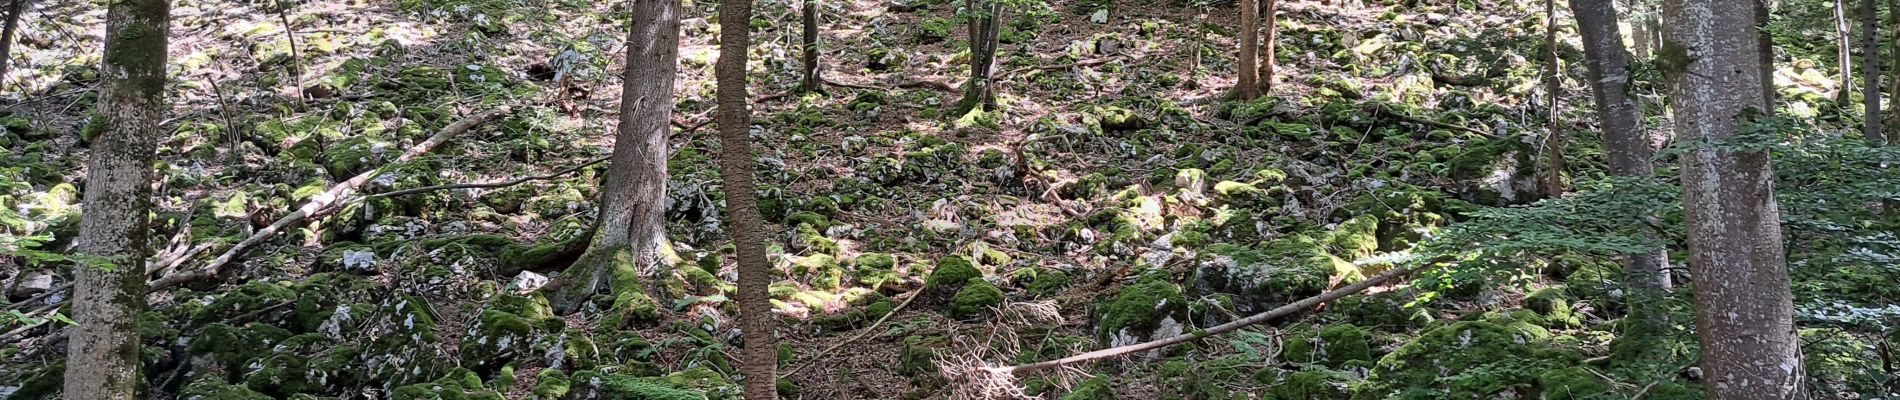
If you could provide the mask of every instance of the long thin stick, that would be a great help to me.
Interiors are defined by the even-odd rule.
[[[800,371],[805,367],[823,359],[845,345],[864,338],[875,332],[876,328],[889,319],[896,315],[920,296],[921,290],[912,292],[908,298],[855,336],[833,344],[817,354],[816,358],[796,366],[779,376],[780,379],[788,377]]]
[[[1196,331],[1159,340],[1093,351],[1050,361],[1005,367],[986,367],[982,369],[994,375],[1009,375],[1055,368],[1069,364],[1162,348],[1181,343],[1237,330],[1244,327],[1280,318],[1311,307],[1359,292],[1417,270],[1431,263],[1424,263],[1417,266],[1395,269],[1360,282],[1241,319],[1200,331]]]
[[[475,126],[512,111],[511,107],[503,107],[474,115],[445,127],[434,135],[409,149],[395,160],[381,167],[358,175],[333,187],[322,194],[313,197],[296,211],[283,217],[235,245],[201,269],[193,272],[169,275],[148,284],[148,290],[159,290],[180,284],[213,277],[219,274],[224,267],[251,249],[270,239],[288,227],[306,220],[333,213],[350,197],[355,189],[381,173],[386,167],[410,161],[453,137],[469,130]]]

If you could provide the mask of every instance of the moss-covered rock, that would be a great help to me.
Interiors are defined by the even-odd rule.
[[[594,370],[577,371],[567,382],[566,399],[640,399],[663,400],[730,400],[739,398],[739,387],[718,372],[704,367],[697,367],[658,377],[641,377],[616,373],[606,373]],[[555,388],[550,387],[548,391],[553,392]]]
[[[1032,294],[1038,296],[1050,296],[1069,286],[1072,282],[1072,276],[1060,269],[1049,268],[1045,269],[1036,269],[1035,275],[1027,286],[1027,290]]]
[[[1465,200],[1480,204],[1493,206],[1519,204],[1534,200],[1537,192],[1533,151],[1528,144],[1513,140],[1478,140],[1466,144],[1463,152],[1448,161],[1448,174],[1452,181],[1466,183],[1459,193]]]
[[[1103,377],[1099,376],[1089,379],[1078,385],[1070,392],[1060,397],[1059,400],[1117,400],[1116,394],[1113,389]]]
[[[938,261],[938,263],[925,280],[925,294],[941,298],[947,298],[961,290],[972,278],[981,279],[982,273],[976,269],[969,259],[962,256],[946,256]]]
[[[1586,367],[1578,366],[1573,367],[1549,370],[1538,376],[1537,381],[1541,391],[1541,399],[1550,400],[1583,400],[1599,398],[1598,395],[1611,392],[1612,388],[1595,373],[1588,371]]]
[[[1187,304],[1182,296],[1180,288],[1171,282],[1166,273],[1150,273],[1140,278],[1134,283],[1121,289],[1112,301],[1102,305],[1096,312],[1099,317],[1097,337],[1098,341],[1108,346],[1119,346],[1179,335],[1184,332],[1183,321],[1187,321]],[[1159,356],[1158,351],[1150,356]]]
[[[1291,373],[1271,385],[1267,392],[1275,399],[1340,400],[1348,399],[1347,383],[1352,381],[1351,377],[1341,372],[1320,368],[1299,371]]]
[[[1375,355],[1370,345],[1371,335],[1365,329],[1349,324],[1338,324],[1325,327],[1318,332],[1307,331],[1292,336],[1284,341],[1283,357],[1288,361],[1296,363],[1316,363],[1335,368],[1339,368],[1352,361],[1372,361]]]
[[[501,394],[484,386],[482,380],[473,372],[463,369],[457,369],[434,381],[397,387],[390,392],[390,400],[504,400]]]
[[[950,313],[954,318],[971,318],[981,315],[991,307],[1001,304],[1004,294],[1000,289],[981,278],[971,278],[957,294],[952,298]]]
[[[1578,365],[1582,358],[1576,352],[1555,348],[1543,339],[1548,333],[1532,332],[1488,321],[1464,321],[1441,326],[1428,331],[1379,360],[1365,383],[1354,391],[1356,399],[1379,399],[1394,396],[1409,398],[1489,398],[1499,396],[1529,397],[1534,395],[1538,377],[1550,370]]]
[[[1321,293],[1335,280],[1352,281],[1363,278],[1355,265],[1329,253],[1321,242],[1309,236],[1296,234],[1256,248],[1222,244],[1209,246],[1210,257],[1198,263],[1192,281],[1192,289],[1196,295],[1226,294],[1231,296],[1241,313],[1254,313]]]

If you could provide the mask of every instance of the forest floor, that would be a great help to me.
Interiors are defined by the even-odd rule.
[[[782,393],[791,398],[1120,398],[1587,398],[1576,393],[1646,393],[1648,399],[1698,398],[1697,383],[1677,365],[1694,359],[1693,341],[1654,343],[1666,361],[1632,367],[1612,353],[1623,307],[1611,258],[1553,253],[1484,261],[1517,274],[1433,276],[1433,285],[1395,284],[1236,334],[1021,380],[1020,394],[981,387],[969,368],[1035,361],[1194,331],[1319,293],[1390,268],[1439,230],[1486,208],[1533,202],[1549,94],[1541,91],[1542,5],[1523,2],[1397,5],[1299,1],[1282,4],[1274,89],[1260,101],[1234,101],[1234,11],[1229,3],[1030,2],[1008,12],[997,69],[1000,111],[946,116],[969,67],[958,3],[939,0],[821,2],[823,94],[790,93],[799,78],[798,3],[757,1],[751,71],[762,208],[769,223],[775,310],[781,317]],[[689,2],[684,9],[667,219],[681,264],[659,319],[630,321],[604,305],[559,317],[527,286],[566,267],[568,245],[588,231],[604,163],[565,176],[492,189],[459,189],[365,201],[280,236],[244,256],[228,273],[151,295],[145,373],[157,398],[257,398],[577,398],[686,390],[733,399],[735,308],[712,119],[717,30],[712,3]],[[494,182],[567,170],[611,153],[627,19],[620,3],[565,0],[426,0],[272,3],[174,1],[170,134],[162,145],[155,244],[192,255],[174,271],[191,271],[335,183],[375,170],[369,193],[451,183]],[[35,5],[6,90],[0,204],[20,217],[3,231],[55,252],[70,244],[94,104],[103,11],[80,3]],[[62,336],[33,327],[0,352],[0,398],[37,398],[58,384]],[[63,282],[62,263],[0,255],[8,307],[30,311],[64,296],[25,301]],[[515,110],[407,163],[377,168],[453,121],[507,105]],[[1587,126],[1568,123],[1570,175],[1578,181],[1603,175],[1601,142]],[[1839,329],[1835,369],[1872,368],[1878,333]],[[1561,118],[1588,121],[1581,62],[1572,61]],[[1676,330],[1690,322],[1687,297],[1672,299]],[[1830,389],[1864,392],[1863,382],[1841,377]],[[1565,58],[1582,60],[1575,43],[1564,44]]]

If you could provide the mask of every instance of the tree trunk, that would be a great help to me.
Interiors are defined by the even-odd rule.
[[[1843,103],[1848,99],[1848,93],[1852,92],[1854,87],[1852,77],[1851,38],[1851,30],[1845,7],[1845,0],[1834,0],[1834,13],[1836,21],[1837,47],[1837,64],[1839,68],[1839,89],[1836,93],[1835,101]]]
[[[1590,85],[1597,109],[1597,120],[1604,134],[1610,173],[1617,176],[1647,178],[1653,175],[1651,140],[1641,126],[1642,112],[1629,94],[1631,57],[1623,47],[1617,13],[1612,0],[1570,0],[1570,6],[1576,18],[1585,52]],[[1627,321],[1631,322],[1616,345],[1617,352],[1630,356],[1622,359],[1653,359],[1647,355],[1661,348],[1655,342],[1667,334],[1668,325],[1665,299],[1671,283],[1665,268],[1666,255],[1660,250],[1622,255],[1623,278],[1627,291],[1625,297],[1629,310]]]
[[[1264,32],[1262,36],[1263,49],[1259,56],[1260,62],[1258,78],[1262,94],[1271,95],[1273,90],[1276,64],[1277,18],[1277,12],[1278,0],[1264,0],[1264,10],[1262,15],[1264,27]]]
[[[820,80],[818,59],[819,53],[818,0],[804,0],[802,8],[802,32],[803,78],[800,88],[800,92],[821,92],[823,88]]]
[[[1545,73],[1546,92],[1550,102],[1547,111],[1548,135],[1545,142],[1545,151],[1548,161],[1543,187],[1546,197],[1554,198],[1562,195],[1567,190],[1563,177],[1565,167],[1563,149],[1565,138],[1561,125],[1561,119],[1559,107],[1562,87],[1560,72],[1557,35],[1556,0],[1546,0],[1546,47],[1547,59]]]
[[[677,66],[679,35],[679,4],[677,0],[637,0],[632,3],[632,20],[628,38],[620,116],[611,163],[601,195],[601,205],[587,250],[562,276],[568,277],[555,301],[561,312],[572,311],[605,287],[617,292],[647,288],[612,288],[615,276],[657,279],[665,272],[670,252],[663,222],[667,173],[667,155]],[[616,297],[613,312],[653,310],[648,296]]]
[[[1237,82],[1235,88],[1235,94],[1239,100],[1251,100],[1259,96],[1259,86],[1256,67],[1258,44],[1257,34],[1258,30],[1257,24],[1259,20],[1257,0],[1239,0],[1239,22]]]
[[[967,5],[970,10],[979,10],[982,14],[971,18],[968,27],[971,51],[970,64],[970,77],[964,86],[965,95],[957,104],[950,117],[959,117],[979,107],[989,111],[995,108],[995,96],[992,79],[1000,33],[1000,26],[997,22],[1002,16],[1003,9],[1001,1],[991,0],[968,0]]]
[[[1700,145],[1681,157],[1685,215],[1689,243],[1691,272],[1698,278],[1694,296],[1704,381],[1712,400],[1806,398],[1799,344],[1792,319],[1793,305],[1769,155],[1766,151],[1733,151]],[[1733,138],[1750,119],[1765,112],[1769,105],[1762,81],[1764,70],[1757,26],[1762,8],[1753,3],[1718,0],[1669,0],[1665,12],[1666,46],[1677,46],[1695,57],[1677,70],[1667,70],[1678,135],[1687,143],[1719,142]]]
[[[77,324],[69,337],[67,367],[64,378],[64,399],[132,399],[139,385],[140,338],[137,321],[145,306],[145,259],[150,255],[148,217],[158,142],[166,134],[159,128],[167,107],[164,100],[169,22],[169,2],[165,0],[121,0],[110,3],[107,14],[106,41],[101,67],[99,111],[104,127],[89,156],[84,198],[86,206],[77,240],[77,253],[88,258],[77,265],[72,313]]]
[[[1878,17],[1875,0],[1861,0],[1859,6],[1863,79],[1862,90],[1864,105],[1864,117],[1863,137],[1875,146],[1885,145],[1886,140],[1882,129],[1881,108],[1882,86],[1880,82],[1882,76],[1880,50],[1877,33]]]
[[[1779,93],[1774,82],[1774,74],[1777,69],[1774,65],[1774,53],[1773,36],[1769,29],[1771,13],[1766,0],[1755,1],[1756,19],[1755,30],[1758,36],[1759,63],[1763,72],[1760,77],[1760,84],[1762,88],[1766,105],[1764,109],[1773,112],[1777,107]]]
[[[1891,67],[1883,69],[1888,75],[1886,81],[1888,85],[1886,97],[1895,98],[1900,98],[1900,11],[1890,11],[1890,51],[1888,55]],[[1889,10],[1900,10],[1900,0],[1888,0]],[[1883,121],[1883,128],[1891,130],[1893,126],[1900,125],[1900,121]],[[1894,119],[1899,111],[1883,113],[1883,118]],[[1894,135],[1882,133],[1883,139]]]
[[[736,250],[738,279],[737,295],[740,308],[740,324],[744,342],[740,369],[745,378],[744,397],[749,400],[776,399],[776,373],[775,318],[768,294],[769,270],[764,243],[764,223],[757,204],[754,174],[756,160],[751,151],[751,117],[748,102],[746,67],[749,42],[750,0],[723,0],[718,7],[719,21],[727,27],[720,32],[720,55],[715,67],[717,111],[721,149],[720,167],[724,178],[722,185],[726,194],[727,216]]]
[[[1629,5],[1631,18],[1628,22],[1632,29],[1631,36],[1635,59],[1648,59],[1654,41],[1653,34],[1650,30],[1650,22],[1653,16],[1646,0],[1630,0]],[[1583,13],[1577,9],[1579,3],[1571,1],[1573,12]],[[1579,15],[1579,25],[1583,24]]]
[[[0,29],[0,93],[4,93],[5,79],[9,70],[11,55],[11,45],[15,40],[21,15],[25,10],[25,5],[28,0],[10,0],[4,27]]]

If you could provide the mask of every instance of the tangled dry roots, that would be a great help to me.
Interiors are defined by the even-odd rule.
[[[951,344],[937,354],[933,362],[948,383],[949,393],[946,398],[954,400],[1016,399],[1038,399],[1042,397],[1029,395],[1010,370],[998,368],[1018,354],[1020,341],[1013,327],[1047,324],[1061,325],[1064,321],[1059,308],[1053,301],[1013,302],[990,309],[993,317],[981,335],[958,335],[952,338]]]

